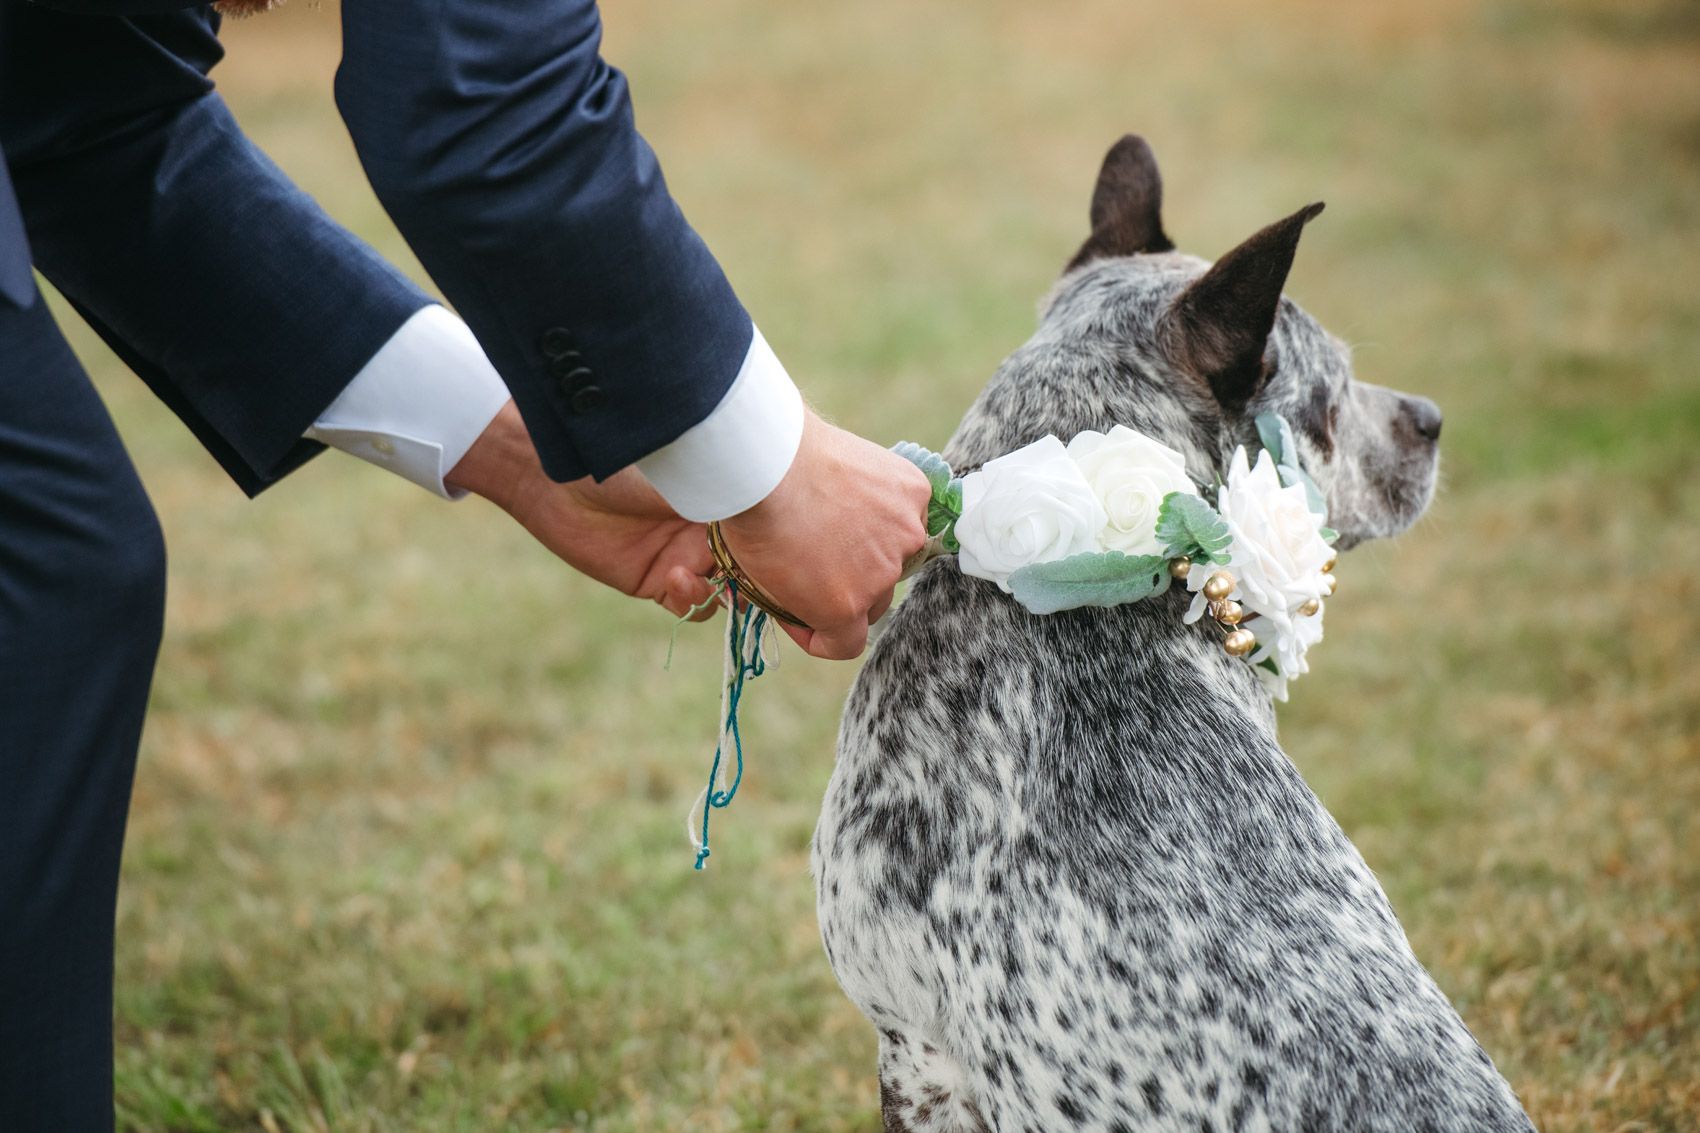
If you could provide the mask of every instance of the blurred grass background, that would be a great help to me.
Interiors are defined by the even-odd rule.
[[[631,73],[639,116],[679,197],[794,374],[824,411],[872,438],[939,444],[997,361],[1030,333],[1034,304],[1085,233],[1086,204],[1101,151],[1124,130],[1145,132],[1163,160],[1169,229],[1183,248],[1213,257],[1265,222],[1320,196],[1330,211],[1308,231],[1289,291],[1355,347],[1361,377],[1433,396],[1447,409],[1443,495],[1413,534],[1348,558],[1326,645],[1282,718],[1287,748],[1379,873],[1422,956],[1547,1131],[1700,1129],[1700,656],[1700,5],[1693,0],[1431,0],[1418,6],[1239,0],[1202,4],[873,1],[835,7],[629,0],[608,6],[608,56]],[[681,819],[704,774],[719,663],[714,631],[685,632],[668,673],[666,616],[576,579],[479,502],[450,506],[334,453],[249,505],[160,406],[79,328],[74,332],[156,497],[172,546],[170,614],[128,841],[117,970],[120,1123],[130,1130],[875,1130],[872,1032],[838,992],[817,942],[805,854],[851,669],[790,657],[749,702],[752,768],[736,806],[718,821],[712,869],[694,875]],[[336,8],[298,2],[228,29],[222,88],[255,137],[338,217],[417,271],[363,183],[328,94],[339,45]]]

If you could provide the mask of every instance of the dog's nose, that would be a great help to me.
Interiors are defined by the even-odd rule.
[[[1441,410],[1432,400],[1420,397],[1406,397],[1405,410],[1413,428],[1421,435],[1431,441],[1438,442],[1441,434],[1443,421]]]

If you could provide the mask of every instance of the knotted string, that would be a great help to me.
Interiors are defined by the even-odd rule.
[[[709,840],[710,819],[713,809],[728,807],[737,793],[744,771],[744,760],[738,716],[740,703],[746,681],[761,676],[768,667],[763,635],[770,629],[768,615],[749,603],[739,610],[737,582],[728,578],[725,591],[729,596],[725,661],[717,740],[707,784],[698,797],[701,806],[700,835],[691,827],[697,804],[693,804],[691,817],[687,817],[687,834],[697,853],[694,868],[700,871],[710,855]],[[725,784],[723,771],[729,739],[736,769],[729,785]]]

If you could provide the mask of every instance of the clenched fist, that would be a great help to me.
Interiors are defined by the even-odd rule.
[[[746,575],[812,629],[782,626],[811,655],[831,659],[853,659],[865,649],[870,624],[887,610],[906,561],[920,551],[926,539],[925,518],[931,489],[925,476],[912,463],[856,435],[829,424],[809,412],[797,456],[781,484],[760,504],[720,523],[728,548]]]

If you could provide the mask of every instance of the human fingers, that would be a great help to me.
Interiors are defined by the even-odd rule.
[[[670,569],[665,579],[662,592],[656,599],[671,615],[682,618],[688,617],[692,622],[701,622],[712,618],[718,607],[712,600],[714,587],[707,577],[693,572],[687,567],[680,565]]]

